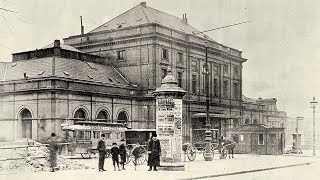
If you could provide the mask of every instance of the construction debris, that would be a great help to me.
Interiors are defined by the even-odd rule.
[[[49,151],[47,147],[42,144],[37,142],[33,142],[35,147],[27,147],[27,145],[17,145],[17,142],[23,142],[23,140],[19,140],[17,141],[0,147],[0,171],[29,172],[50,171],[49,155]],[[90,169],[90,167],[84,165],[72,160],[65,158],[61,156],[58,156],[57,161],[58,166],[60,170],[71,170],[86,169]]]

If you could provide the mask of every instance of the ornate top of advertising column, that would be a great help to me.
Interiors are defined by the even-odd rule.
[[[178,83],[176,79],[172,74],[171,67],[169,66],[167,70],[167,75],[162,79],[161,86],[156,89],[153,93],[155,96],[164,95],[172,95],[176,97],[182,98],[186,93],[183,89],[178,86]]]

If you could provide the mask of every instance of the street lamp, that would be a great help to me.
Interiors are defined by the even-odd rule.
[[[314,99],[316,98],[314,96],[313,99],[310,103],[311,105],[312,110],[313,108],[313,156],[316,156],[315,145],[315,108],[318,102]]]
[[[206,127],[205,136],[205,152],[204,157],[205,161],[212,161],[213,159],[211,146],[212,136],[210,121],[209,112],[209,99],[210,101],[209,92],[209,75],[208,56],[208,43],[206,35],[205,38],[206,38],[205,45],[205,51],[206,55],[205,64],[203,68],[203,72],[205,76],[205,83],[206,101],[206,122],[205,129]]]

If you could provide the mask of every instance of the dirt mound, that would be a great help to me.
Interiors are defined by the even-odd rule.
[[[49,171],[50,169],[49,155],[49,151],[47,147],[38,142],[34,142],[34,145],[38,145],[38,147],[28,147],[28,150],[25,146],[17,146],[14,142],[13,145],[6,145],[1,147],[0,152],[0,171],[28,172]],[[85,169],[89,169],[89,167],[72,160],[67,159],[59,155],[57,159],[57,164],[61,170],[70,170]],[[23,140],[18,140],[19,143]],[[2,149],[4,148],[11,148],[9,149]],[[25,147],[21,149],[20,147]]]

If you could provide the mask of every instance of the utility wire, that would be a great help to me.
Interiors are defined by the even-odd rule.
[[[234,26],[247,23],[251,22],[251,19],[250,21],[246,21],[242,22],[229,25],[220,27],[207,30],[196,33],[194,33],[195,35],[200,34],[206,32],[212,31],[220,29],[224,29],[225,28]]]

